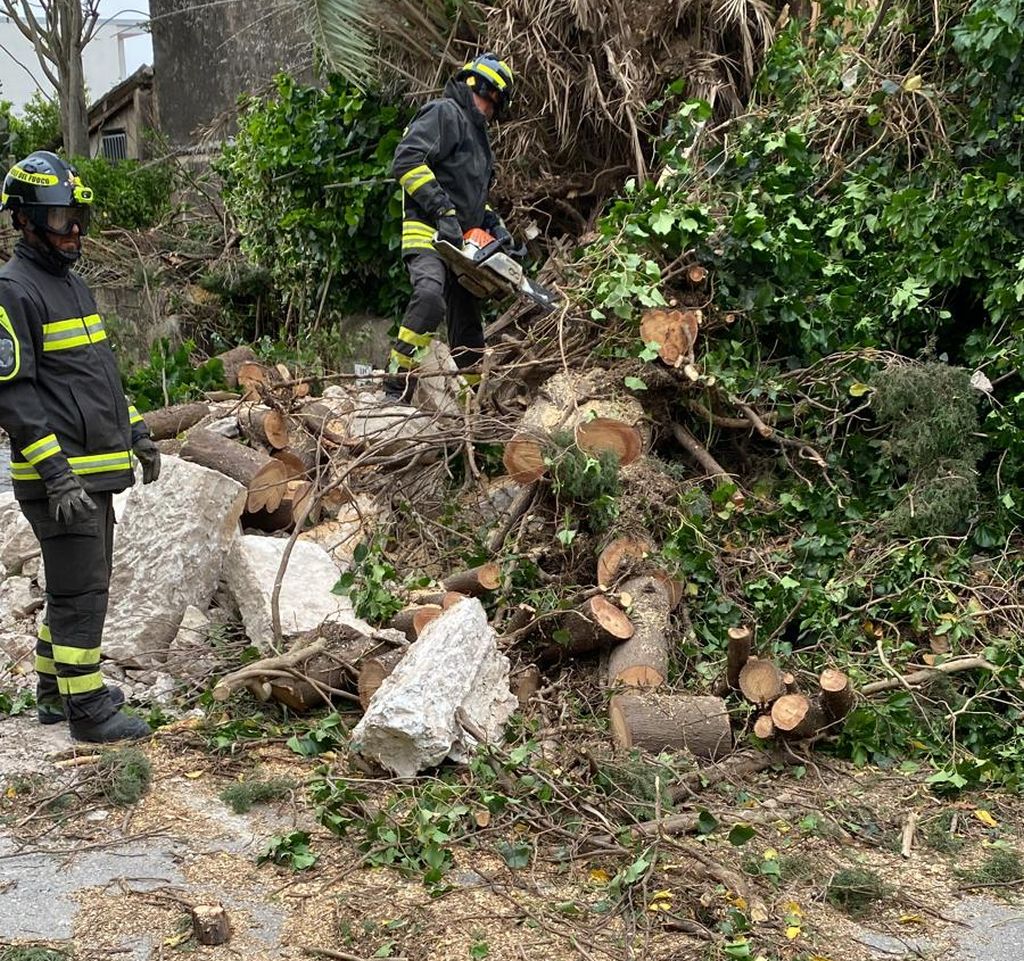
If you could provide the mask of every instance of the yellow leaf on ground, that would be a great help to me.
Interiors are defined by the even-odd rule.
[[[801,906],[796,902],[791,900],[785,903],[784,908],[785,912],[796,917],[803,917],[803,912]]]
[[[184,777],[188,779],[194,780],[202,777],[204,772],[200,770],[195,770],[193,771],[185,772]]]
[[[665,912],[672,910],[672,901],[673,895],[670,890],[660,890],[655,892],[648,906],[648,911],[653,912]]]
[[[978,808],[973,811],[974,816],[980,821],[988,827],[993,828],[998,827],[998,822],[988,810]]]
[[[904,914],[899,917],[899,923],[904,924],[919,924],[924,923],[922,916],[918,914]]]
[[[785,933],[788,940],[793,940],[799,937],[801,933],[801,927],[798,925],[788,925]]]
[[[764,851],[763,855],[763,859],[767,861],[773,860],[777,860],[779,856],[777,850],[773,848],[769,848]]]
[[[597,868],[592,868],[589,872],[589,880],[595,884],[607,884],[610,882],[611,878],[608,872],[603,869]]]

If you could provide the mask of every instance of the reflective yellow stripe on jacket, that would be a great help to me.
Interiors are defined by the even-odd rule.
[[[97,313],[86,317],[74,318],[43,324],[43,351],[48,352],[78,347],[106,340],[105,328],[101,317]]]
[[[134,405],[128,405],[129,423],[132,425],[143,422],[144,418],[138,411]]]
[[[36,465],[48,458],[62,452],[55,434],[49,434],[22,449],[22,453],[29,465]]]
[[[405,220],[402,226],[402,251],[421,249],[434,250],[432,242],[436,231],[431,225],[422,222],[411,220]]]
[[[416,167],[408,171],[399,178],[399,184],[410,196],[414,195],[419,189],[428,183],[436,179],[436,177],[430,167],[424,164]]]
[[[110,453],[69,457],[68,460],[73,472],[80,475],[114,472],[132,469],[132,459],[129,451],[119,451]],[[41,480],[41,476],[29,462],[21,462],[11,461],[11,478],[16,481],[26,481]]]

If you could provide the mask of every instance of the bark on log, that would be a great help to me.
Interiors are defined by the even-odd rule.
[[[724,701],[718,697],[682,695],[647,691],[614,695],[609,706],[610,725],[614,741],[618,747],[627,749],[637,747],[656,754],[666,750],[686,750],[698,757],[714,759],[728,754],[732,747],[732,737],[728,712]]]
[[[321,401],[314,401],[303,406],[297,417],[315,440],[321,439],[330,444],[337,446],[344,444],[347,434],[348,417],[352,409],[347,405],[348,409]]]
[[[279,410],[254,404],[243,404],[238,411],[238,422],[240,431],[251,443],[265,446],[274,450],[281,450],[289,447],[290,435],[287,419]]]
[[[275,452],[275,456],[279,455],[293,464],[301,465],[302,473],[307,479],[314,479],[319,466],[322,453],[322,445],[302,427],[298,421],[293,421],[289,426],[289,447]]]
[[[235,389],[239,386],[238,374],[241,367],[244,363],[257,361],[256,353],[247,345],[241,345],[216,356],[222,362],[224,370],[224,379],[229,388]]]
[[[854,700],[854,693],[852,685],[848,677],[845,673],[830,668],[823,671],[819,678],[819,685],[821,689],[821,703],[828,717],[831,722],[839,722],[846,718],[853,706]]]
[[[639,430],[628,424],[608,417],[598,417],[577,425],[575,432],[576,443],[579,448],[595,457],[607,452],[616,456],[619,466],[626,466],[636,461],[642,453],[643,441]]]
[[[642,536],[626,536],[616,538],[606,545],[597,560],[597,586],[607,589],[613,585],[623,567],[632,562],[642,561],[655,552],[656,547],[650,539]]]
[[[753,732],[756,737],[767,740],[773,738],[775,734],[775,726],[771,716],[767,714],[758,717],[753,726]]]
[[[821,705],[802,694],[784,694],[772,704],[771,717],[776,729],[781,735],[798,739],[812,737],[827,725],[827,717]]]
[[[645,312],[641,320],[640,331],[642,340],[646,343],[653,343],[657,344],[660,359],[670,367],[678,367],[686,363],[692,363],[701,318],[699,311],[689,310],[667,310],[656,308]]]
[[[271,460],[264,452],[251,449],[237,442],[205,429],[199,429],[191,432],[181,451],[182,458],[205,467],[215,470],[247,486],[263,466]]]
[[[393,671],[405,653],[405,648],[397,648],[369,657],[361,664],[357,683],[359,700],[364,712],[367,708],[371,699],[383,682]]]
[[[668,667],[668,643],[666,635],[671,608],[671,597],[665,586],[656,577],[642,576],[627,581],[623,586],[623,592],[631,595],[632,603],[627,613],[634,629],[632,637],[612,650],[609,656],[608,667],[609,684],[633,687],[658,687],[666,680]]]
[[[501,569],[497,563],[490,562],[469,570],[452,574],[444,580],[443,584],[447,592],[455,592],[474,597],[479,597],[495,590],[501,585]]]
[[[529,485],[543,477],[547,472],[541,443],[535,438],[523,435],[515,437],[506,443],[503,454],[503,464],[510,477],[518,484]]]
[[[439,605],[422,605],[413,615],[412,623],[414,635],[418,638],[430,623],[437,619],[444,613],[444,609]]]
[[[199,402],[174,405],[145,413],[144,419],[153,440],[158,441],[171,439],[199,423],[202,419],[208,416],[210,409],[208,404]]]
[[[529,665],[512,675],[511,679],[513,692],[518,700],[520,709],[527,708],[533,696],[540,690],[541,682],[541,674],[539,668],[535,665]]]
[[[231,927],[229,918],[222,904],[196,904],[190,907],[192,920],[193,934],[197,942],[202,945],[215,946],[227,943],[231,935]]]
[[[726,678],[729,689],[735,690],[739,688],[740,673],[749,660],[753,633],[748,625],[728,629],[727,664]]]
[[[608,600],[600,595],[590,598],[573,610],[567,611],[560,620],[560,629],[568,633],[568,640],[553,647],[551,653],[563,653],[573,655],[587,653],[626,641],[633,636],[634,628],[628,616]]]
[[[785,694],[785,686],[780,669],[770,660],[750,658],[740,672],[738,679],[739,688],[745,697],[753,704],[764,707],[772,703]]]

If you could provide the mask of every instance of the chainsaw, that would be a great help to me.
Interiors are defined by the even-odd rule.
[[[558,295],[527,277],[522,266],[504,249],[507,242],[499,241],[482,228],[473,228],[465,233],[463,245],[461,249],[447,241],[433,239],[433,246],[455,275],[461,285],[472,294],[480,298],[510,294],[525,297],[543,307],[546,312],[553,311],[560,299]]]

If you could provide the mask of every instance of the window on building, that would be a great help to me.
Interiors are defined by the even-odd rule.
[[[111,161],[123,160],[128,158],[128,145],[126,132],[122,130],[107,130],[102,133],[101,152],[102,156]]]

